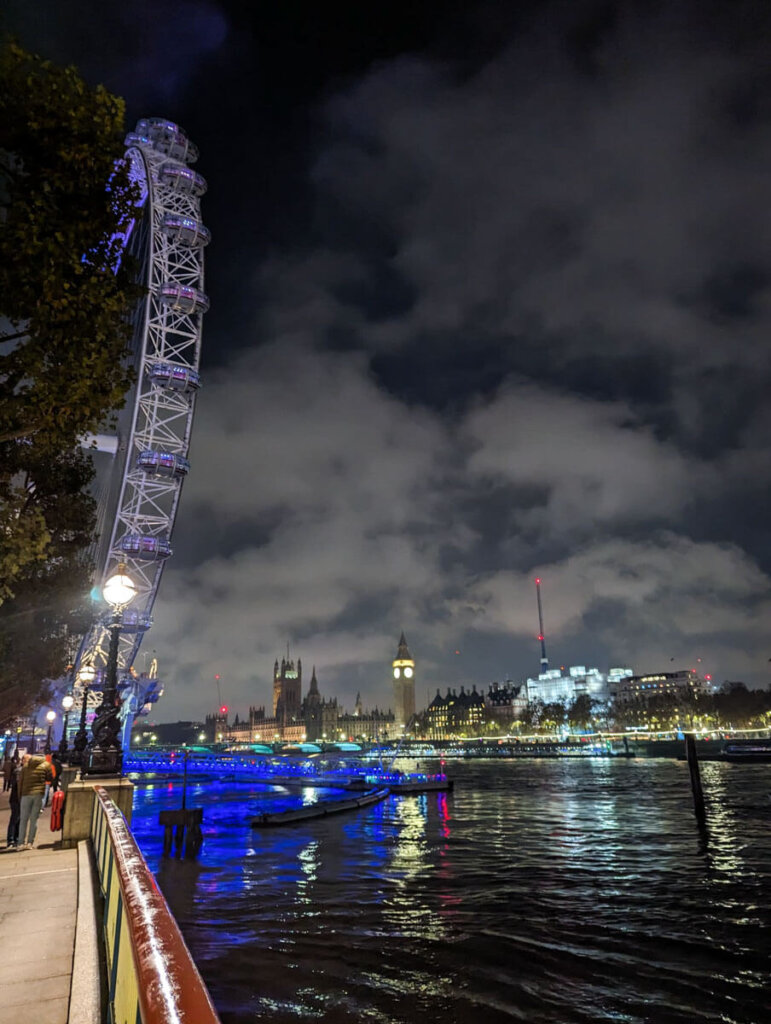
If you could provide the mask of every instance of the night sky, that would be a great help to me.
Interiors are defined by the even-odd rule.
[[[197,168],[210,182],[202,212],[214,238],[207,251],[207,288],[213,305],[204,322],[203,380],[174,545],[144,650],[156,649],[167,688],[157,719],[195,718],[216,706],[215,672],[233,711],[269,702],[273,660],[289,649],[318,671],[320,690],[351,708],[357,689],[367,705],[391,705],[390,666],[402,628],[418,665],[417,704],[441,686],[524,677],[539,670],[534,574],[541,574],[551,664],[624,665],[639,671],[695,667],[714,676],[766,687],[771,677],[769,495],[771,348],[771,71],[771,7],[768,3],[422,2],[396,4],[153,2],[114,3],[11,0],[5,23],[27,47],[80,70],[126,98],[129,127],[139,116],[165,116],[181,124],[202,151]]]

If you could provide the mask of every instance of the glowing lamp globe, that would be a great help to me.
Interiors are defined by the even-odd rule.
[[[69,712],[72,708],[74,704],[74,697],[71,695],[67,695],[62,698],[62,706],[65,712]]]
[[[94,679],[96,675],[96,672],[93,665],[87,664],[80,667],[78,674],[79,681],[85,685],[89,685]]]
[[[117,572],[107,580],[103,587],[103,595],[105,600],[114,607],[119,608],[129,604],[136,594],[136,586],[129,576],[125,574],[125,565],[121,563],[118,567]]]
[[[46,720],[51,723],[55,720],[56,716],[56,712],[50,709],[46,714]]]

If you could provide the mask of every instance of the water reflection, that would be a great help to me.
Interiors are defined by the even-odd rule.
[[[515,1020],[556,1024],[616,1022],[683,1024],[717,1021],[756,1024],[768,1018],[763,991],[769,975],[764,935],[771,926],[767,772],[748,766],[706,764],[701,768],[709,815],[706,847],[700,854],[686,766],[674,761],[611,761],[454,764],[455,794],[391,798],[375,807],[286,829],[252,832],[247,821],[256,808],[304,801],[307,795],[260,791],[250,786],[197,787],[196,803],[204,806],[204,846],[197,864],[161,861],[156,812],[180,796],[163,787],[137,792],[134,825],[227,1024],[264,1019],[276,1024],[308,1018],[338,1024],[357,1021],[476,1023],[482,1013],[486,1024]]]
[[[312,884],[316,881],[320,862],[319,855],[319,842],[316,838],[306,844],[299,852],[298,857],[301,873],[297,881],[296,889],[298,902],[307,906],[312,903]]]

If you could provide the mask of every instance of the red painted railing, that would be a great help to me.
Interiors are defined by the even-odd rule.
[[[142,1024],[220,1024],[210,996],[185,943],[178,926],[121,813],[104,788],[97,786],[91,831],[102,890],[105,898],[105,942],[107,954],[111,1019],[118,1023],[124,1020],[134,1024],[137,1006]]]

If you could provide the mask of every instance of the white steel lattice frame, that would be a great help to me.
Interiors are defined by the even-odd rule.
[[[149,220],[143,254],[139,254],[142,266],[141,280],[149,291],[137,313],[136,380],[130,430],[119,442],[125,466],[106,557],[97,570],[96,584],[100,586],[125,562],[138,591],[123,619],[127,628],[121,633],[118,666],[119,675],[133,665],[145,631],[148,627],[165,560],[148,561],[132,557],[121,549],[120,542],[127,534],[170,538],[176,516],[183,478],[151,477],[135,465],[141,451],[158,450],[186,457],[189,450],[196,391],[176,391],[154,383],[148,372],[156,363],[171,363],[197,372],[200,358],[202,313],[183,313],[160,300],[161,285],[170,281],[204,292],[203,244],[192,246],[163,231],[164,216],[172,213],[201,223],[199,196],[165,185],[160,171],[166,164],[180,164],[149,145],[134,145],[126,149],[133,175],[147,196],[144,218]],[[89,664],[97,670],[106,666],[110,634],[106,621],[96,621],[82,642],[76,665]],[[89,693],[89,705],[99,703],[95,687]],[[80,706],[83,691],[78,685],[75,692]]]

